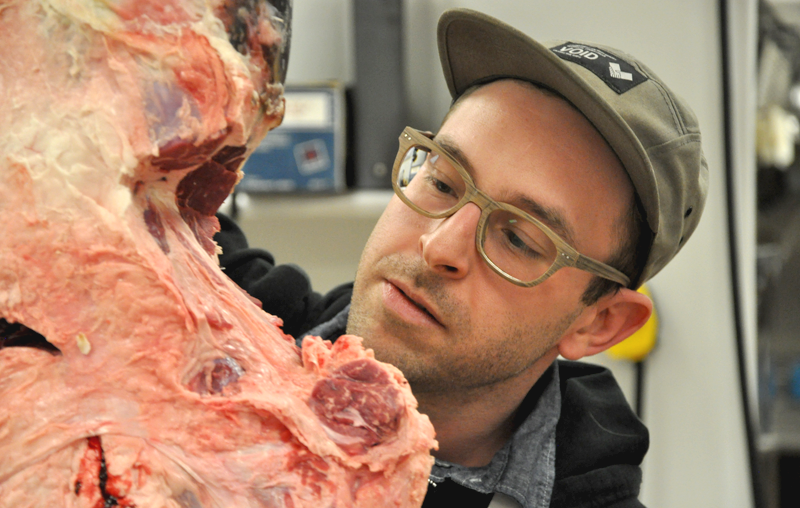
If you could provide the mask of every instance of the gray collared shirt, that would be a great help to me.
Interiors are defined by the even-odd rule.
[[[463,486],[485,494],[492,493],[502,493],[514,499],[524,508],[545,508],[549,506],[555,475],[555,441],[556,429],[561,407],[561,398],[557,363],[553,363],[552,375],[531,412],[518,428],[506,445],[497,452],[488,465],[480,467],[466,467],[436,459],[430,475],[430,482],[439,483],[448,478]],[[315,335],[331,341],[345,332],[349,309],[349,305],[329,321],[317,326],[302,336]],[[298,344],[302,341],[301,337],[297,339]]]

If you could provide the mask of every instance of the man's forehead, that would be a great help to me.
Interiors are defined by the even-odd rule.
[[[495,200],[507,202],[527,211],[550,226],[567,241],[574,244],[578,236],[577,217],[585,218],[586,213],[576,213],[571,203],[575,195],[585,194],[586,202],[593,201],[607,210],[618,208],[610,203],[627,203],[626,195],[632,198],[633,188],[628,176],[611,147],[582,113],[560,95],[524,81],[505,79],[492,82],[470,90],[456,102],[448,113],[436,138],[473,177],[479,189],[488,175],[509,170],[490,180],[497,191],[489,193]],[[502,168],[486,154],[493,150],[505,153],[504,162],[513,161],[512,167]],[[560,182],[561,193],[544,191],[539,184],[556,187],[555,180]],[[537,173],[533,178],[526,178],[527,172]],[[614,222],[620,215],[615,215],[606,218]]]

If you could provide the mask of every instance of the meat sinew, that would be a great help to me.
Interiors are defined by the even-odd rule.
[[[281,78],[288,36],[286,3],[249,0],[0,0],[0,347],[0,505],[4,507],[135,507],[144,508],[412,506],[421,504],[432,459],[433,428],[421,414],[400,371],[375,361],[355,337],[343,337],[333,346],[318,339],[306,339],[301,351],[280,329],[280,319],[268,315],[219,270],[212,236],[218,226],[213,213],[238,180],[242,161],[282,116]]]

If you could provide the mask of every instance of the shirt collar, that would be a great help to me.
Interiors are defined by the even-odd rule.
[[[555,442],[556,426],[560,414],[561,400],[557,363],[554,363],[540,379],[521,405],[521,411],[530,411],[505,446],[498,451],[488,465],[480,467],[466,467],[436,459],[429,479],[435,483],[443,482],[447,478],[465,487],[484,493],[500,492],[512,497],[525,508],[545,508],[549,506],[555,475]]]

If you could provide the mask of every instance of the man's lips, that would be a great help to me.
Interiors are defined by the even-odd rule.
[[[427,325],[433,324],[440,327],[444,327],[434,306],[429,303],[425,297],[420,294],[416,293],[407,285],[401,281],[393,280],[385,280],[383,294],[385,304],[395,312],[405,319],[409,321]]]

